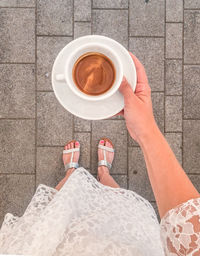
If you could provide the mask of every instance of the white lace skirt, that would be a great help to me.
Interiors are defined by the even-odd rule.
[[[9,254],[18,254],[40,256],[76,256],[80,255],[95,256],[101,255],[140,256],[160,256],[164,255],[160,237],[160,227],[154,210],[149,202],[137,194],[131,191],[119,188],[110,188],[99,183],[89,172],[82,168],[79,168],[72,174],[59,192],[54,189],[44,185],[39,185],[36,192],[24,214],[22,217],[15,217],[10,214],[6,214],[0,233],[0,253]]]

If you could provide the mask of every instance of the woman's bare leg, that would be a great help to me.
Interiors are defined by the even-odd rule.
[[[76,168],[72,168],[68,170],[65,177],[61,180],[55,188],[55,189],[59,191],[65,183],[69,177],[75,169]]]
[[[59,183],[55,188],[55,189],[60,190],[67,180],[72,173],[75,169],[76,168],[71,168],[69,169],[68,169],[65,176]],[[76,148],[80,147],[80,145],[78,141],[74,141],[76,142],[70,142],[65,146],[65,150],[70,150],[68,149]],[[63,154],[63,159],[64,165],[67,163],[69,163],[71,159],[71,154],[73,153],[68,153],[70,154]],[[72,161],[74,162],[78,162],[79,158],[80,152],[74,152],[74,155]]]
[[[199,197],[200,195],[180,165],[168,144],[164,137],[156,125],[151,131],[151,132],[140,140],[139,143],[142,149],[146,163],[149,177],[158,206],[159,211],[161,219],[165,214],[166,212],[180,204],[181,204],[191,199]]]
[[[104,185],[109,186],[114,188],[118,188],[120,187],[115,181],[109,173],[109,172],[108,168],[104,166],[100,166],[99,168],[98,166],[98,170],[99,182],[103,184]]]
[[[98,168],[98,172],[99,182],[103,184],[104,185],[109,186],[114,188],[118,188],[120,187],[115,181],[109,173],[109,171],[107,167],[105,166],[101,166],[99,167]],[[106,157],[108,162],[111,163],[112,163],[114,157],[114,153],[112,152],[106,152]],[[104,158],[103,151],[102,149],[98,149],[98,158],[99,160],[103,160]],[[112,148],[112,145],[107,141],[101,140],[100,143],[100,145],[104,145]]]

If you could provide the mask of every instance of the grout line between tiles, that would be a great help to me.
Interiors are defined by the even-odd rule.
[[[91,23],[91,20],[86,21],[82,20],[74,20],[74,23]]]
[[[200,8],[183,8],[184,11],[200,11]]]
[[[167,23],[174,24],[182,24],[184,22],[179,22],[171,21],[173,22],[169,21],[164,22],[167,24]]]
[[[73,1],[72,6],[73,4],[72,9],[72,24],[73,36],[73,40],[74,38],[74,0]],[[72,117],[72,139],[74,139],[75,129],[74,124],[75,120],[74,122],[75,119],[73,114]]]
[[[93,0],[91,0],[91,35],[93,35]]]
[[[37,32],[37,0],[35,0],[35,188],[36,190],[37,173],[37,34],[36,36]]]
[[[182,147],[181,151],[182,155],[181,154],[182,160],[182,166],[184,166],[184,159],[183,155],[184,151],[183,145],[184,133],[184,123],[183,125],[184,121],[184,22],[185,24],[184,15],[184,0],[183,2],[183,19],[182,36]]]
[[[91,119],[89,122],[90,122],[90,170],[92,170],[92,137],[93,127]],[[93,0],[91,0],[91,36],[93,33]]]
[[[167,57],[164,59],[169,60],[182,60],[182,58],[169,58]]]
[[[164,33],[165,37],[164,42],[164,134],[166,131],[166,2],[165,0],[164,8],[165,12],[164,10],[164,22],[165,20],[164,29]]]
[[[130,0],[128,0],[128,52],[129,50],[129,41],[130,27],[130,9],[129,8],[130,4]]]
[[[92,138],[93,128],[93,124],[91,120],[90,122],[90,126],[91,130],[90,135],[90,170],[94,171],[92,169],[93,166],[92,165]]]
[[[127,179],[127,189],[129,189],[129,145],[128,141],[129,137],[129,133],[127,129],[127,160],[126,158],[127,162],[127,173],[126,171]],[[129,41],[130,27],[130,0],[128,0],[128,51],[129,49],[129,43],[130,39]]]

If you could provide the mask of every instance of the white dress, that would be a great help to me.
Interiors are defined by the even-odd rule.
[[[161,222],[161,229],[154,211],[150,203],[139,195],[131,191],[119,188],[111,188],[101,184],[87,171],[83,168],[78,168],[70,177],[59,192],[54,189],[44,185],[39,185],[34,196],[22,217],[15,217],[10,214],[6,215],[0,231],[0,254],[9,254],[43,256],[101,256],[156,256],[171,255],[178,255],[169,252],[168,248],[168,239],[178,250],[182,243],[188,242],[184,245],[189,248],[190,244],[190,236],[194,234],[194,230],[192,224],[189,225],[187,221],[192,215],[200,216],[200,199],[192,200],[186,203],[186,208],[188,207],[191,214],[178,212],[176,208],[168,212]],[[197,234],[199,240],[200,233],[200,229]],[[182,255],[194,255],[192,254],[179,254]],[[185,206],[181,205],[183,211]],[[173,230],[177,228],[176,233]]]

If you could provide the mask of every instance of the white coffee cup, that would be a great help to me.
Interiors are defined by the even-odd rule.
[[[67,84],[74,93],[81,98],[87,100],[93,101],[106,99],[107,98],[114,94],[119,88],[123,78],[123,67],[121,62],[117,54],[109,47],[104,44],[96,43],[87,43],[74,50],[71,54],[66,60],[65,66],[64,70],[65,70],[64,74],[56,74],[55,77],[57,81],[66,82]],[[94,95],[96,96],[86,94],[79,90],[77,86],[75,85],[72,72],[74,65],[79,57],[88,52],[95,52],[103,54],[109,58],[112,62],[114,66],[116,74],[115,76],[115,80],[112,86],[109,90],[104,93],[100,95]]]

